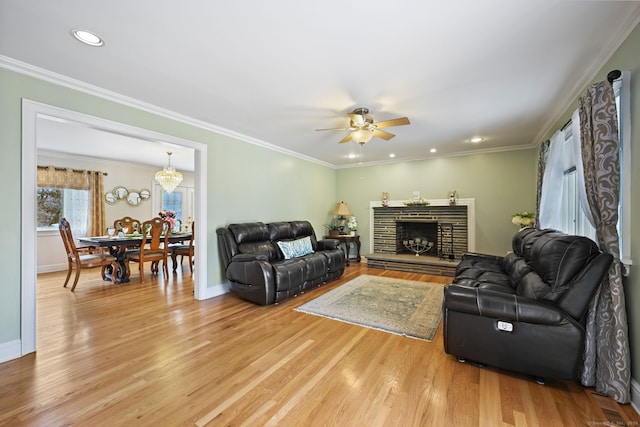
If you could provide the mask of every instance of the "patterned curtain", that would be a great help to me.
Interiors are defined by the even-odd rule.
[[[542,191],[542,183],[548,157],[550,144],[550,140],[545,140],[547,141],[542,142],[539,149],[537,179],[536,207],[535,218],[535,227],[538,228],[540,227],[539,221],[540,215],[540,207]]]
[[[87,231],[89,236],[98,236],[103,234],[106,229],[106,215],[105,202],[103,196],[104,192],[103,173],[96,171],[87,171],[88,182],[89,186],[89,212],[88,227]]]
[[[86,235],[96,236],[104,234],[106,227],[105,203],[103,199],[104,190],[103,179],[104,173],[97,171],[77,170],[69,168],[62,168],[51,166],[38,166],[37,171],[37,187],[83,190],[89,191],[89,209],[87,216]]]
[[[628,328],[622,279],[619,248],[619,238],[617,230],[620,182],[619,146],[615,97],[611,85],[607,82],[601,82],[591,86],[589,90],[579,99],[582,153],[586,193],[596,230],[598,242],[602,251],[613,255],[614,261],[590,307],[587,319],[584,364],[581,380],[585,386],[595,386],[596,391],[607,395],[621,403],[628,403],[630,399],[630,358],[628,342]]]

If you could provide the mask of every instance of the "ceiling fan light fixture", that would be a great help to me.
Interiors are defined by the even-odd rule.
[[[167,152],[169,158],[168,165],[161,170],[155,173],[155,180],[161,185],[165,192],[172,193],[175,189],[183,180],[183,175],[170,165],[170,157],[172,154],[171,152]]]
[[[353,132],[352,135],[352,139],[358,143],[362,145],[370,141],[374,135],[374,131],[370,129],[364,128],[363,129],[359,129]]]

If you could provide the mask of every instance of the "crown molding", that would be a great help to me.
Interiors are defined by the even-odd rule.
[[[239,140],[274,151],[294,157],[326,167],[336,169],[335,165],[275,145],[259,139],[252,137],[200,120],[148,103],[63,75],[26,63],[4,55],[0,55],[0,67],[54,84],[81,92],[136,109],[202,129]]]
[[[527,144],[527,145],[515,147],[503,147],[483,149],[453,153],[442,155],[432,155],[425,157],[418,157],[402,159],[389,160],[366,162],[356,164],[344,165],[337,165],[333,167],[336,169],[346,169],[351,168],[372,166],[403,163],[412,162],[432,160],[444,158],[448,158],[465,156],[497,153],[504,152],[519,151],[533,149],[537,148],[539,144]]]

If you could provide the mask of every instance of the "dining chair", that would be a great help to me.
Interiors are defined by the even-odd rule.
[[[70,291],[74,291],[79,279],[80,271],[84,268],[90,268],[101,267],[102,280],[106,280],[106,269],[116,261],[114,257],[97,248],[90,246],[76,246],[72,233],[70,225],[66,218],[62,218],[59,223],[59,229],[65,248],[67,254],[68,268],[68,272],[63,287],[67,287],[72,271],[75,267],[76,272],[74,281]]]
[[[138,262],[141,280],[144,281],[144,262],[152,261],[151,269],[152,273],[157,273],[159,262],[163,261],[163,271],[165,278],[168,277],[168,269],[167,264],[169,247],[168,242],[170,231],[170,224],[164,219],[157,217],[142,223],[142,230],[148,230],[148,232],[141,233],[143,237],[139,248],[131,251],[127,251],[127,257],[129,261]]]
[[[142,232],[141,226],[141,222],[139,220],[126,216],[124,217],[119,219],[114,220],[113,227],[117,233],[121,231],[123,227],[128,227],[128,234],[136,234]]]
[[[170,246],[171,250],[171,255],[173,267],[173,271],[175,272],[177,268],[177,256],[180,256],[180,264],[181,266],[185,255],[188,257],[190,270],[191,274],[193,274],[193,261],[195,250],[194,246],[195,232],[195,222],[191,222],[191,239],[188,244],[178,244]]]

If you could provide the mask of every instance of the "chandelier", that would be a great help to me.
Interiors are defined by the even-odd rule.
[[[171,166],[170,161],[171,152],[167,152],[169,158],[168,165],[160,171],[156,172],[155,179],[162,187],[167,193],[172,193],[179,184],[183,181],[183,177],[181,173],[175,170],[175,168]]]

